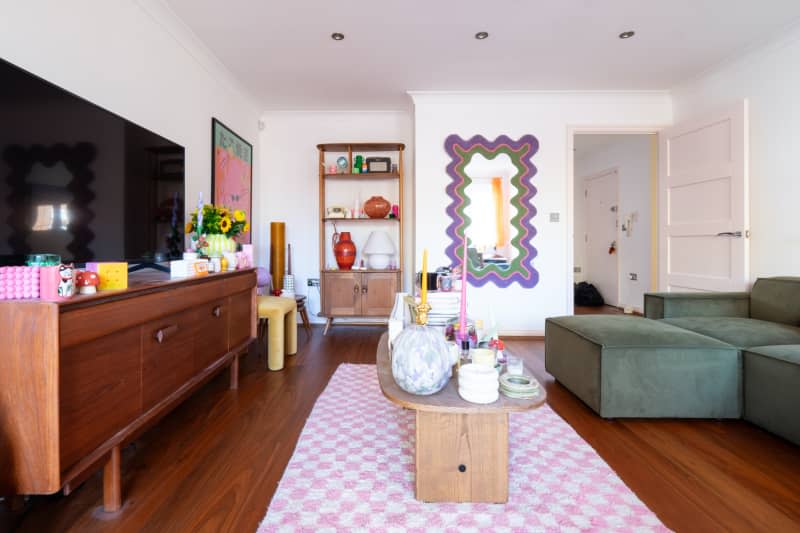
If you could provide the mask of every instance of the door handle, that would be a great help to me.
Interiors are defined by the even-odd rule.
[[[732,237],[741,238],[743,235],[741,231],[737,231],[735,232],[721,232],[716,235],[716,236],[721,237]]]
[[[160,344],[166,341],[168,337],[172,335],[179,330],[177,325],[171,325],[163,328],[158,329],[154,335],[155,340]]]
[[[221,307],[219,306],[215,306],[212,311],[212,315],[215,317],[219,318],[221,314]]]

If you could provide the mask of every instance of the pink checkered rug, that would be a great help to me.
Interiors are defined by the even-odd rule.
[[[534,411],[510,414],[509,501],[505,504],[422,503],[414,499],[414,412],[401,409],[384,398],[380,390],[374,365],[343,364],[337,370],[315,405],[258,532],[429,531],[477,532],[568,531],[668,531],[652,513],[583,439],[561,418],[546,405]]]

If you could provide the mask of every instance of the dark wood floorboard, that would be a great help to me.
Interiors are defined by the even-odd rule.
[[[18,528],[24,532],[114,532],[254,531],[263,516],[314,402],[340,363],[373,363],[381,328],[336,327],[325,338],[317,328],[311,341],[300,331],[298,355],[288,358],[284,372],[263,371],[263,361],[252,355],[243,361],[239,391],[227,390],[228,376],[221,374],[123,452],[123,509],[113,517],[101,513],[102,477],[96,475],[70,496],[34,497]],[[743,421],[603,420],[544,372],[543,341],[509,339],[509,349],[523,356],[548,390],[548,403],[586,440],[667,526],[679,531],[800,531],[800,449]]]

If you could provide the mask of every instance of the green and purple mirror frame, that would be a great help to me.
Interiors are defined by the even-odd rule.
[[[491,160],[504,153],[508,156],[517,172],[509,179],[514,192],[509,202],[517,209],[510,222],[514,235],[510,242],[516,253],[507,266],[488,264],[478,270],[467,260],[469,267],[468,282],[479,287],[491,282],[500,287],[506,287],[515,282],[526,289],[536,286],[540,276],[532,264],[537,252],[531,242],[536,233],[532,220],[536,213],[532,200],[537,191],[531,182],[537,171],[531,160],[538,150],[539,142],[533,135],[527,134],[515,141],[503,134],[491,142],[479,134],[467,140],[453,133],[445,139],[445,149],[451,160],[446,169],[447,173],[451,179],[445,190],[451,199],[447,212],[452,220],[446,231],[450,241],[445,252],[454,265],[462,263],[464,233],[471,222],[464,209],[471,203],[465,190],[473,180],[464,170],[476,154]]]

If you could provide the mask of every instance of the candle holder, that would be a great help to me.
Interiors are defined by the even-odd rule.
[[[416,305],[417,312],[416,317],[416,324],[424,326],[427,324],[428,314],[432,308],[428,303],[422,303],[422,302]]]

